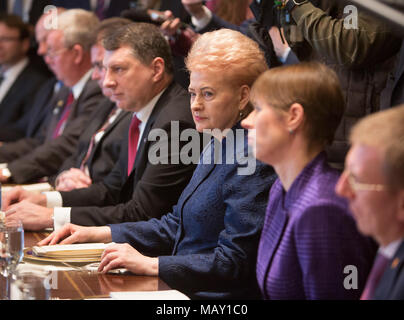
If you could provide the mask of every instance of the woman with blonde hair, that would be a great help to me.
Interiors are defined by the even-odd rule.
[[[274,180],[273,168],[255,161],[248,149],[247,130],[241,129],[240,122],[252,110],[249,104],[250,87],[257,77],[267,69],[263,54],[254,42],[237,31],[222,30],[201,35],[187,57],[187,65],[190,75],[191,108],[197,130],[201,132],[212,132],[212,138],[203,151],[193,177],[171,212],[159,219],[94,228],[90,228],[68,225],[44,240],[41,244],[84,242],[107,242],[124,243],[109,246],[103,254],[99,270],[106,273],[110,269],[123,267],[137,274],[160,276],[171,288],[179,290],[193,298],[250,299],[260,297],[255,278],[255,263],[259,237],[263,223],[269,189]],[[247,171],[241,170],[251,162],[238,159],[253,160],[253,170]]]
[[[340,172],[330,167],[324,150],[325,146],[333,141],[334,135],[344,112],[344,100],[338,78],[332,70],[319,63],[303,63],[296,65],[271,69],[260,76],[252,88],[252,99],[255,109],[249,118],[243,121],[243,126],[251,130],[249,134],[250,142],[255,145],[255,154],[258,159],[273,166],[279,178],[273,186],[270,193],[265,222],[260,241],[257,263],[257,279],[264,299],[358,299],[367,277],[375,252],[375,245],[360,235],[345,200],[335,194],[335,188]]]

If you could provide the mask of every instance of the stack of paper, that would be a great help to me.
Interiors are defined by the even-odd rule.
[[[39,246],[32,247],[32,250],[35,256],[42,257],[58,259],[67,259],[74,258],[72,259],[81,258],[100,258],[102,254],[105,249],[109,244],[101,243],[85,243],[81,244],[57,245],[39,247]]]
[[[185,295],[177,290],[164,290],[162,291],[143,291],[121,292],[110,292],[110,298],[118,300],[191,300]]]

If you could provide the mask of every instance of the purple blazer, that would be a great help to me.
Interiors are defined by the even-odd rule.
[[[339,172],[329,167],[326,161],[326,156],[323,151],[312,162],[307,165],[293,183],[289,191],[285,192],[279,178],[272,187],[266,213],[265,222],[260,241],[256,268],[258,284],[265,299],[359,299],[372,264],[377,248],[373,241],[360,235],[357,230],[355,222],[349,211],[346,201],[336,195],[334,189],[339,176]],[[344,272],[344,268],[349,265],[357,267],[357,279],[358,289],[345,289],[344,282],[345,278],[353,274]],[[351,280],[345,283],[354,284]]]

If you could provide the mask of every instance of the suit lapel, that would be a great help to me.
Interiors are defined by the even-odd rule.
[[[91,162],[98,149],[101,147],[103,141],[117,124],[125,117],[127,113],[125,111],[121,111],[113,123],[108,126],[98,143],[95,145],[94,150],[93,150],[89,159],[89,162]],[[103,124],[104,124],[107,119],[108,115],[109,117],[109,112],[103,119],[102,123],[96,128],[96,131],[98,131]]]
[[[394,291],[394,287],[396,283],[396,280],[399,275],[404,263],[404,241],[402,243],[385,271],[382,276],[376,289],[374,296],[375,299],[378,299],[379,296],[381,300],[388,299]]]

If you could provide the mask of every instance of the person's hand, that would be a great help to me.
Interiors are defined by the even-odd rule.
[[[10,191],[3,193],[2,198],[2,207],[3,211],[4,211],[8,210],[10,205],[26,200],[34,204],[36,204],[42,206],[46,206],[46,196],[43,194],[36,192],[27,191],[21,187],[15,187],[10,190]]]
[[[203,8],[203,2],[201,1],[197,2],[195,1],[185,0],[180,1],[182,2],[183,6],[189,14],[199,20],[201,19],[205,16],[205,12]]]
[[[107,273],[110,270],[118,268],[125,268],[133,273],[140,275],[154,276],[158,276],[158,258],[147,257],[141,254],[134,248],[128,244],[110,244],[104,251],[102,255],[101,260],[98,271],[103,273]]]
[[[170,37],[176,35],[178,30],[179,29],[181,25],[181,21],[179,18],[175,18],[170,10],[164,12],[165,18],[166,16],[166,21],[161,24],[160,28],[164,34],[170,36]]]
[[[82,171],[76,168],[71,168],[70,170],[62,172],[58,177],[56,183],[55,189],[58,191],[70,191],[74,189],[82,188],[86,188],[90,186],[92,182],[91,178]]]
[[[112,241],[111,236],[111,231],[108,226],[102,227],[85,227],[72,224],[66,224],[60,229],[52,233],[47,237],[41,241],[37,245],[39,246],[61,244],[85,243],[90,242],[101,242],[108,243]]]
[[[3,175],[1,169],[0,172],[0,183],[6,183],[8,181],[10,177]]]
[[[42,230],[46,228],[53,227],[53,208],[48,208],[34,204],[26,200],[21,201],[21,202],[11,205],[5,213],[5,219],[6,223],[20,220],[23,224],[25,230],[37,231]]]
[[[274,26],[270,28],[269,33],[270,37],[271,37],[274,48],[274,50],[278,58],[283,58],[284,55],[289,46],[285,39],[283,28],[279,29],[278,27]],[[282,42],[281,33],[284,40],[284,42]]]

